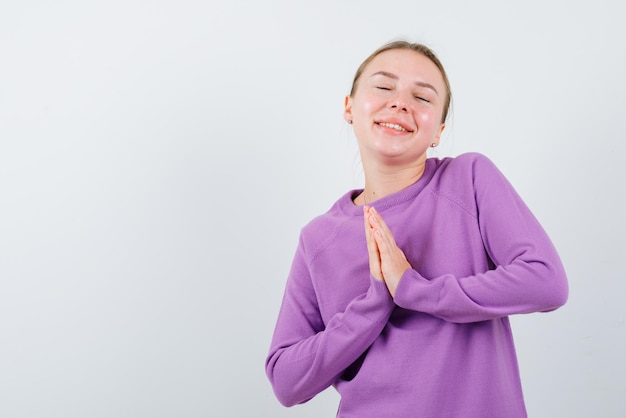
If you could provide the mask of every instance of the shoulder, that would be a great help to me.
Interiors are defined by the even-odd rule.
[[[458,180],[467,179],[468,175],[471,177],[476,170],[495,168],[495,166],[489,158],[481,153],[472,152],[461,154],[455,157],[447,157],[440,159],[434,159],[435,170],[434,175],[435,184],[442,181],[449,182],[457,182]]]
[[[444,158],[441,162],[441,166],[447,170],[447,174],[452,174],[455,172],[463,172],[481,170],[490,170],[497,169],[495,165],[486,155],[475,152],[469,152],[453,157]]]
[[[438,161],[438,166],[435,175],[435,182],[438,188],[466,188],[471,185],[474,186],[491,178],[502,178],[501,172],[489,158],[481,153],[472,152],[461,154],[455,157],[449,157]]]
[[[502,190],[502,186],[507,183],[495,164],[485,155],[473,152],[437,160],[437,167],[434,175],[430,183],[430,189],[437,196],[452,202],[476,217],[477,211],[476,203],[477,196],[482,194],[485,189]]]
[[[330,244],[336,237],[340,228],[351,216],[342,211],[344,196],[332,206],[329,210],[322,214],[315,217],[311,220],[301,229],[300,240],[304,250],[312,257]]]

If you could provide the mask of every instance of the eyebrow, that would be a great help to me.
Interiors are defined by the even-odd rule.
[[[370,78],[375,76],[380,75],[396,80],[400,79],[399,78],[398,76],[392,73],[385,71],[378,71],[370,76]],[[434,86],[428,83],[421,81],[417,80],[419,81],[415,81],[415,84],[421,87],[423,87],[428,88],[432,90],[438,95],[438,92]]]

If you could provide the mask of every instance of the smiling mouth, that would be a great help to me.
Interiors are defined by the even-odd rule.
[[[400,125],[394,123],[382,122],[377,122],[378,125],[381,126],[389,128],[403,132],[413,132],[407,129],[406,129]]]

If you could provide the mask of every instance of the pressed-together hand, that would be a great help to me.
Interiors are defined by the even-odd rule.
[[[397,245],[393,235],[380,215],[373,207],[364,206],[364,219],[365,231],[369,256],[370,273],[375,279],[384,281],[391,295],[395,297],[395,291],[402,276],[411,266],[407,260],[405,254]]]

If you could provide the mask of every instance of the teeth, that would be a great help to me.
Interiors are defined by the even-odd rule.
[[[404,132],[409,132],[401,126],[397,124],[383,122],[378,124],[381,126],[382,126],[398,130]]]

